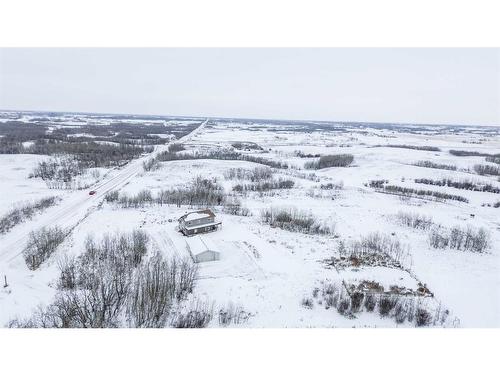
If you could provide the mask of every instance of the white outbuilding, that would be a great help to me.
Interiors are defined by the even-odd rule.
[[[220,255],[219,251],[217,251],[215,246],[211,240],[202,236],[196,236],[192,237],[186,238],[186,246],[194,262],[198,263],[202,262],[215,261],[220,259]]]

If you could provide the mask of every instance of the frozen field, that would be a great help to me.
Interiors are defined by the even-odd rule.
[[[222,226],[215,232],[200,235],[211,239],[220,253],[220,261],[200,263],[196,286],[191,297],[213,304],[214,317],[208,327],[218,327],[217,311],[231,305],[239,307],[246,315],[236,327],[413,327],[413,322],[397,322],[394,318],[369,311],[362,307],[351,314],[343,314],[328,302],[330,284],[348,289],[369,282],[376,286],[374,295],[394,296],[407,292],[406,298],[419,298],[420,304],[432,313],[437,309],[448,310],[446,321],[433,325],[451,327],[500,327],[500,207],[494,207],[500,200],[499,193],[417,183],[415,179],[466,181],[500,188],[499,176],[475,173],[474,165],[499,165],[485,160],[485,155],[500,154],[500,128],[475,128],[427,126],[378,126],[374,124],[310,124],[217,120],[212,120],[182,140],[183,149],[178,155],[227,150],[247,156],[241,160],[199,159],[162,161],[152,170],[140,169],[142,159],[129,162],[130,174],[105,191],[118,191],[120,195],[131,196],[148,189],[154,197],[163,190],[172,191],[190,186],[196,178],[212,179],[249,211],[244,215],[232,215],[220,205],[211,206]],[[2,256],[4,245],[28,232],[35,223],[50,225],[43,215],[49,215],[53,208],[18,226],[11,232],[0,236],[0,272],[7,277],[8,285],[0,290],[0,324],[5,325],[12,319],[27,317],[36,306],[49,304],[56,293],[59,259],[65,255],[81,255],[86,237],[142,229],[151,237],[149,252],[159,251],[167,257],[175,256],[189,258],[184,236],[177,231],[177,218],[199,206],[147,203],[138,207],[125,207],[107,200],[98,187],[109,179],[123,175],[117,168],[97,184],[98,197],[90,204],[84,203],[85,214],[71,222],[71,233],[46,262],[34,271],[29,271],[22,257]],[[19,202],[55,195],[62,197],[62,203],[87,199],[87,192],[50,189],[40,178],[27,178],[36,163],[43,155],[0,155],[0,216]],[[399,265],[340,264],[341,249],[374,233],[398,243],[406,260]],[[477,230],[481,228],[487,233],[488,245],[483,252],[431,247],[429,236],[433,228],[451,228],[456,226]],[[271,168],[272,178],[293,181],[293,187],[261,191],[240,191],[234,186],[251,183],[247,180],[229,177],[231,171],[240,168],[249,172],[262,165],[251,160],[251,156],[283,163],[288,168]],[[333,230],[322,234],[286,230],[264,223],[262,211],[271,208],[294,208]],[[461,196],[464,201],[423,196],[403,197],[369,185],[373,180],[385,180],[381,185],[434,191]],[[317,160],[319,155],[351,154],[354,160],[347,166],[305,170],[306,163]],[[403,225],[397,215],[402,212],[420,215],[432,220],[432,227],[418,228]],[[105,127],[106,119],[80,115],[60,119],[75,126],[91,121]],[[454,170],[415,166],[420,161],[454,166]],[[473,151],[482,155],[456,156],[449,150]],[[237,142],[244,142],[257,147],[240,148]],[[437,148],[432,150],[417,149],[430,146]],[[400,148],[393,145],[406,145],[414,148]],[[151,118],[151,122],[166,121]]]

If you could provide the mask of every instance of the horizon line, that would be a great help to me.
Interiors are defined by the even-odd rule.
[[[454,124],[438,123],[419,123],[391,121],[386,122],[376,121],[356,121],[350,120],[346,121],[340,120],[324,120],[302,119],[270,118],[253,118],[249,117],[203,116],[173,115],[157,114],[122,113],[104,112],[72,111],[51,110],[13,109],[0,109],[1,112],[34,112],[47,113],[70,114],[101,115],[105,115],[110,116],[114,115],[144,117],[177,117],[181,118],[210,119],[237,120],[277,121],[302,122],[336,123],[353,124],[378,124],[412,126],[444,126],[481,127],[500,127],[500,124],[491,125],[471,124],[462,124],[458,123]]]

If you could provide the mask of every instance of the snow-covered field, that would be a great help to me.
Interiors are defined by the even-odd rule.
[[[415,290],[424,284],[432,295],[421,298],[430,310],[438,308],[450,310],[445,326],[472,327],[500,327],[500,209],[492,206],[500,200],[500,194],[418,184],[413,181],[419,178],[461,180],[465,179],[500,187],[498,176],[478,176],[473,170],[474,164],[488,164],[482,156],[457,157],[448,150],[464,150],[492,154],[500,153],[500,130],[476,128],[451,130],[445,127],[382,127],[368,125],[308,125],[307,130],[296,124],[256,123],[241,121],[213,120],[183,141],[187,153],[228,148],[235,142],[253,142],[262,148],[241,153],[288,163],[289,169],[273,169],[274,178],[293,179],[294,188],[274,190],[271,194],[253,192],[242,194],[232,192],[233,186],[241,181],[226,178],[230,168],[252,169],[260,165],[250,161],[197,159],[161,162],[158,169],[147,171],[140,170],[115,187],[122,194],[132,195],[146,189],[156,194],[161,190],[189,186],[196,177],[215,178],[227,193],[235,194],[250,213],[247,217],[224,213],[221,207],[211,207],[223,224],[217,231],[202,235],[211,239],[220,253],[220,260],[201,264],[193,297],[213,303],[215,312],[229,305],[239,306],[248,316],[237,327],[409,327],[415,325],[408,322],[399,324],[392,318],[362,310],[350,316],[342,315],[334,308],[328,308],[324,291],[327,284],[349,285],[367,281],[377,282],[387,291],[393,286]],[[8,286],[0,289],[0,325],[16,317],[26,317],[37,305],[50,303],[56,291],[57,260],[65,254],[81,254],[86,236],[142,229],[151,236],[150,251],[158,250],[168,256],[189,257],[184,236],[176,230],[177,218],[194,207],[169,205],[148,205],[138,208],[124,208],[105,201],[103,193],[88,213],[74,227],[71,234],[50,258],[37,270],[29,272],[22,258],[1,257],[10,234],[0,235],[0,271],[7,276]],[[49,190],[43,181],[27,177],[40,155],[0,155],[0,216],[17,202],[58,194],[66,201],[86,192]],[[329,260],[338,256],[339,246],[376,232],[398,239],[411,258],[411,264],[406,269],[378,266],[344,267],[332,266]],[[421,214],[431,218],[436,226],[484,228],[489,236],[489,248],[482,253],[430,247],[428,230],[416,229],[400,225],[395,216],[401,211]],[[335,228],[333,234],[307,234],[282,230],[263,223],[260,211],[270,207],[294,207],[316,217],[321,223]],[[381,193],[368,186],[370,180],[383,180],[392,185],[445,192],[465,197],[468,202],[407,198]],[[317,158],[300,158],[296,151],[311,155],[352,154],[355,161],[348,167],[336,167],[304,171],[304,164]],[[457,166],[457,170],[430,169],[412,165],[421,160]],[[436,146],[441,151],[428,151],[382,146],[393,145]],[[61,120],[78,124],[91,119],[75,115]],[[33,222],[28,221],[19,225],[12,235],[29,229]],[[333,191],[321,189],[320,185],[330,183],[341,186]],[[216,316],[208,326],[218,327]],[[22,273],[22,287],[15,284]],[[94,122],[106,121],[95,117]]]

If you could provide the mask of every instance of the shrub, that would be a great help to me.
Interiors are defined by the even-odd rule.
[[[334,155],[325,155],[321,156],[318,160],[304,163],[304,168],[309,169],[320,169],[332,167],[346,167],[350,165],[354,160],[354,156],[350,154],[338,154]]]
[[[382,295],[379,300],[378,303],[378,310],[381,317],[385,317],[389,316],[389,315],[395,307],[397,303],[397,299],[391,296]]]
[[[143,162],[143,167],[144,171],[152,171],[156,170],[160,168],[160,164],[157,158],[151,158]]]
[[[299,232],[311,234],[332,234],[334,230],[333,226],[326,226],[319,223],[316,218],[304,211],[300,211],[295,208],[274,208],[272,207],[262,210],[261,215],[262,221],[271,226],[294,232]]]
[[[239,160],[251,162],[268,166],[273,168],[286,169],[288,168],[288,164],[281,162],[261,157],[242,154],[237,152],[227,151],[215,151],[203,153],[196,153],[190,154],[186,153],[180,154],[168,151],[161,152],[157,157],[157,161],[189,160],[205,159],[224,160]]]
[[[27,265],[30,270],[36,270],[43,262],[47,260],[67,236],[67,232],[58,227],[47,228],[43,227],[42,229],[30,232],[27,245],[23,251],[24,258]]]
[[[232,303],[229,303],[228,306],[219,310],[219,325],[225,327],[231,324],[235,324],[236,325],[244,323],[250,318],[250,314],[244,311],[241,306],[236,306]]]
[[[374,295],[372,294],[367,294],[364,299],[364,306],[367,312],[373,312],[376,306],[377,301]]]
[[[325,190],[342,190],[344,186],[343,181],[339,181],[341,182],[333,183],[321,184],[320,187],[320,189]]]
[[[476,164],[473,168],[475,172],[479,174],[480,175],[487,175],[500,176],[500,167],[493,166],[489,165],[485,165]]]
[[[10,230],[15,226],[21,223],[31,219],[35,214],[42,212],[48,208],[56,204],[60,201],[60,198],[54,197],[47,197],[30,203],[26,203],[19,206],[11,210],[6,214],[0,218],[0,234],[4,234]]]
[[[415,213],[405,212],[399,211],[396,217],[398,222],[403,225],[413,228],[425,230],[430,228],[432,226],[433,222],[431,218],[426,216]]]
[[[110,203],[118,201],[119,197],[119,191],[115,190],[112,191],[107,193],[106,193],[105,197],[105,201],[109,203]]]
[[[172,326],[176,328],[205,328],[209,324],[212,319],[213,315],[213,306],[210,306],[206,303],[200,303],[198,300],[188,311],[179,313],[173,318]]]
[[[426,161],[422,160],[423,161],[419,161],[412,165],[427,168],[439,169],[456,171],[457,169],[458,168],[454,165],[444,164],[435,163],[430,161]]]
[[[430,313],[425,309],[419,306],[416,310],[415,316],[416,326],[419,327],[426,326],[430,325],[432,321],[432,317]]]
[[[492,156],[488,156],[484,159],[488,162],[491,162],[496,164],[500,164],[500,156],[498,153],[497,155]]]
[[[166,325],[175,301],[180,301],[193,291],[197,269],[196,265],[186,260],[178,260],[175,258],[170,261],[165,261],[159,252],[144,265],[141,266],[136,274],[135,281],[128,298],[127,311],[127,317],[130,325],[134,327],[160,328]]]
[[[312,298],[307,297],[303,297],[302,302],[301,300],[301,305],[306,308],[311,309],[312,309],[314,304]]]
[[[437,147],[431,146],[419,146],[400,144],[389,144],[387,145],[379,145],[376,147],[382,147],[399,148],[410,149],[414,150],[429,151],[437,152],[441,151],[441,149]]]
[[[401,268],[409,268],[411,264],[411,257],[408,251],[403,246],[397,238],[393,238],[379,233],[372,233],[363,237],[359,240],[351,241],[346,244],[342,241],[339,247],[339,258],[333,260],[337,265],[343,267],[356,267],[364,265],[371,266],[381,266]]]
[[[58,285],[58,289],[75,289],[77,285],[77,274],[78,268],[77,270],[78,265],[75,258],[65,255],[58,260],[58,266],[60,273]]]
[[[168,150],[171,153],[173,153],[185,150],[185,148],[183,144],[179,143],[173,143],[169,145]]]
[[[496,187],[491,184],[487,183],[479,183],[465,179],[461,181],[452,181],[454,180],[444,178],[439,180],[435,180],[422,178],[420,179],[414,179],[415,183],[432,185],[453,187],[459,189],[476,191],[493,193],[500,194],[500,187]]]
[[[346,295],[341,295],[338,301],[337,307],[337,311],[342,315],[346,316],[350,315],[351,309],[351,302],[350,298]]]
[[[351,300],[351,311],[354,313],[358,312],[361,308],[362,307],[365,296],[364,293],[360,292],[354,292],[350,294]]]
[[[487,231],[483,228],[475,229],[470,227],[464,228],[457,226],[450,229],[446,229],[441,227],[436,227],[429,233],[429,242],[432,247],[442,249],[449,248],[458,250],[482,253],[490,246],[489,235]]]
[[[234,142],[230,145],[234,148],[240,150],[245,150],[249,151],[254,150],[263,150],[263,148],[257,144],[253,142]]]
[[[406,321],[411,322],[414,320],[415,310],[415,298],[410,298],[408,299],[398,299],[394,309],[394,316],[395,320],[398,324],[402,324]]]
[[[386,184],[390,181],[382,179],[380,180],[371,180],[368,185],[369,187],[374,188],[384,188],[385,184]]]
[[[449,153],[455,156],[459,156],[463,157],[470,156],[486,156],[484,157],[497,156],[495,155],[491,155],[491,154],[473,151],[457,150],[450,150]]]
[[[12,326],[64,328],[93,328],[122,327],[126,324],[131,327],[163,327],[169,324],[186,327],[197,326],[206,326],[211,318],[211,312],[197,305],[181,315],[175,313],[174,307],[186,299],[193,290],[198,268],[188,259],[175,258],[166,261],[159,252],[151,257],[146,264],[141,263],[149,237],[144,232],[134,231],[128,234],[105,235],[99,243],[89,236],[85,243],[85,251],[77,258],[62,257],[58,265],[61,271],[58,286],[60,290],[53,303],[44,308],[39,309],[31,318],[25,321],[12,322]]]
[[[234,186],[232,190],[239,192],[246,192],[250,191],[257,192],[264,192],[272,190],[283,189],[289,189],[293,188],[294,184],[295,184],[293,180],[285,179],[281,179],[275,180],[271,180],[265,181],[249,184],[239,184]]]
[[[420,196],[426,196],[433,197],[437,199],[448,200],[454,200],[462,202],[468,203],[468,199],[464,197],[457,195],[449,194],[436,191],[428,190],[421,190],[410,188],[392,185],[384,185],[379,191],[391,194],[399,195],[407,197]]]
[[[224,175],[225,178],[231,180],[235,179],[242,180],[249,180],[252,182],[256,182],[265,181],[271,179],[273,175],[272,169],[269,167],[256,167],[250,170],[243,168],[232,168],[225,172]]]

